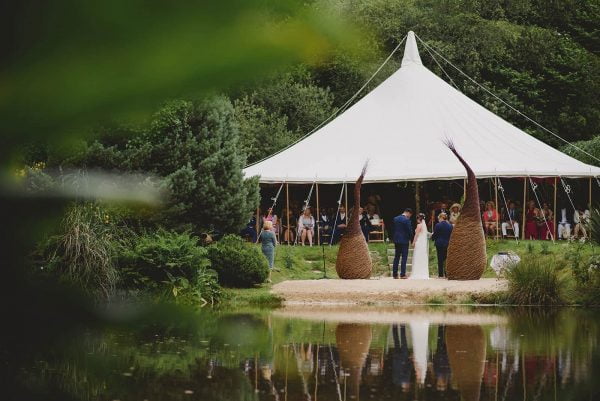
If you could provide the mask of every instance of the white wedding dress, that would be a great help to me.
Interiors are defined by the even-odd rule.
[[[412,263],[412,271],[409,279],[429,279],[429,262],[428,239],[428,233],[425,221],[420,222],[421,230],[418,236],[413,250]]]

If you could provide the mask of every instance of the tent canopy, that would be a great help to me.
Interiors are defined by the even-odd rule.
[[[370,165],[364,182],[385,182],[457,179],[466,177],[465,170],[444,144],[444,140],[450,139],[479,178],[499,176],[505,177],[546,176],[586,177],[600,175],[600,169],[583,163],[538,140],[494,114],[455,89],[422,65],[414,34],[411,30],[407,37],[401,68],[350,108],[316,132],[290,147],[244,170],[246,177],[258,175],[262,183],[288,182],[293,183],[336,183],[355,180],[367,159]]]

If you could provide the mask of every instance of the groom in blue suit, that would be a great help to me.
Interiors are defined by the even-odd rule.
[[[397,216],[393,219],[394,224],[393,241],[395,245],[395,255],[393,265],[393,278],[398,280],[398,265],[401,257],[401,266],[400,279],[406,279],[406,265],[409,249],[409,245],[414,235],[412,224],[410,219],[412,215],[412,210],[408,207],[401,215]]]

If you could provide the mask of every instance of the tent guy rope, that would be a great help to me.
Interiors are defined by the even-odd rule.
[[[487,93],[492,96],[506,106],[543,130],[557,138],[572,147],[592,158],[596,161],[600,163],[600,158],[598,158],[581,148],[568,141],[531,118],[508,103],[472,78],[442,55],[431,46],[422,40],[416,33],[415,36],[425,47],[428,51],[431,50],[442,59],[464,76]]]

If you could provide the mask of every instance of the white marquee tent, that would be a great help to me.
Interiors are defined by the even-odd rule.
[[[422,65],[413,31],[408,33],[401,68],[349,109],[311,135],[283,151],[244,169],[246,176],[260,176],[261,183],[328,183],[353,182],[357,177],[365,161],[370,160],[365,182],[383,182],[416,181],[465,178],[465,170],[443,143],[446,138],[453,141],[457,149],[470,164],[478,177],[557,177],[588,177],[600,175],[600,168],[588,165],[568,156],[538,140],[494,114],[455,89]]]

